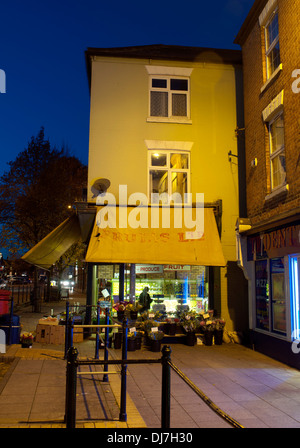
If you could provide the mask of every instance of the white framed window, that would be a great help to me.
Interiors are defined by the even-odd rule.
[[[265,43],[266,65],[266,71],[267,79],[269,79],[273,74],[280,66],[280,55],[279,38],[278,15],[277,8],[271,15],[269,19],[264,28],[265,34]]]
[[[175,202],[180,203],[184,203],[186,193],[190,193],[190,151],[166,150],[153,149],[148,151],[148,167],[149,189],[149,198],[151,203],[158,203],[158,197],[163,200],[163,194],[165,194],[166,203],[171,196]]]
[[[154,117],[173,118],[182,117],[189,118],[190,98],[189,78],[184,77],[164,76],[156,76],[150,76],[150,83],[149,116]]]
[[[268,123],[269,136],[270,158],[271,184],[272,191],[286,184],[286,169],[285,156],[284,133],[284,125],[283,112]]]

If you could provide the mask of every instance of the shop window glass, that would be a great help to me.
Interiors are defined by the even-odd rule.
[[[283,258],[270,259],[271,290],[272,302],[272,331],[277,332],[282,334],[286,334],[286,304],[285,295],[284,262]]]
[[[291,308],[291,333],[292,339],[299,339],[300,335],[300,297],[299,293],[300,267],[300,256],[290,256],[290,286]]]
[[[267,260],[260,260],[255,263],[255,279],[256,301],[256,328],[265,330],[269,330],[269,322],[270,318],[269,311],[269,288],[268,275]]]

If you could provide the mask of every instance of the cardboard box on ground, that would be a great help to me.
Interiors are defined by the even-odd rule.
[[[53,318],[51,320],[47,319],[40,319],[38,324],[36,328],[36,335],[35,342],[40,343],[49,344],[53,344],[57,345],[65,343],[65,325],[59,325],[57,319]],[[83,328],[74,328],[73,333],[73,342],[83,342]]]

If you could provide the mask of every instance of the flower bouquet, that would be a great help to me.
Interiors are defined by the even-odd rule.
[[[199,319],[196,313],[192,311],[188,312],[186,312],[181,314],[180,323],[185,333],[193,332],[197,332],[196,331],[200,324]]]
[[[33,343],[34,338],[31,332],[26,332],[21,335],[21,344],[22,348],[31,348]]]
[[[157,329],[157,327],[154,327],[149,333],[148,331],[148,335],[150,342],[151,351],[155,352],[159,352],[161,347],[161,340],[162,340],[164,336],[164,332],[160,330]]]

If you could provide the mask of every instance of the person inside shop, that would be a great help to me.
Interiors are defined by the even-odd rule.
[[[149,287],[145,287],[143,291],[140,295],[139,298],[139,303],[143,306],[142,311],[146,311],[150,309],[150,306],[153,300],[151,298],[148,292],[149,291]]]

